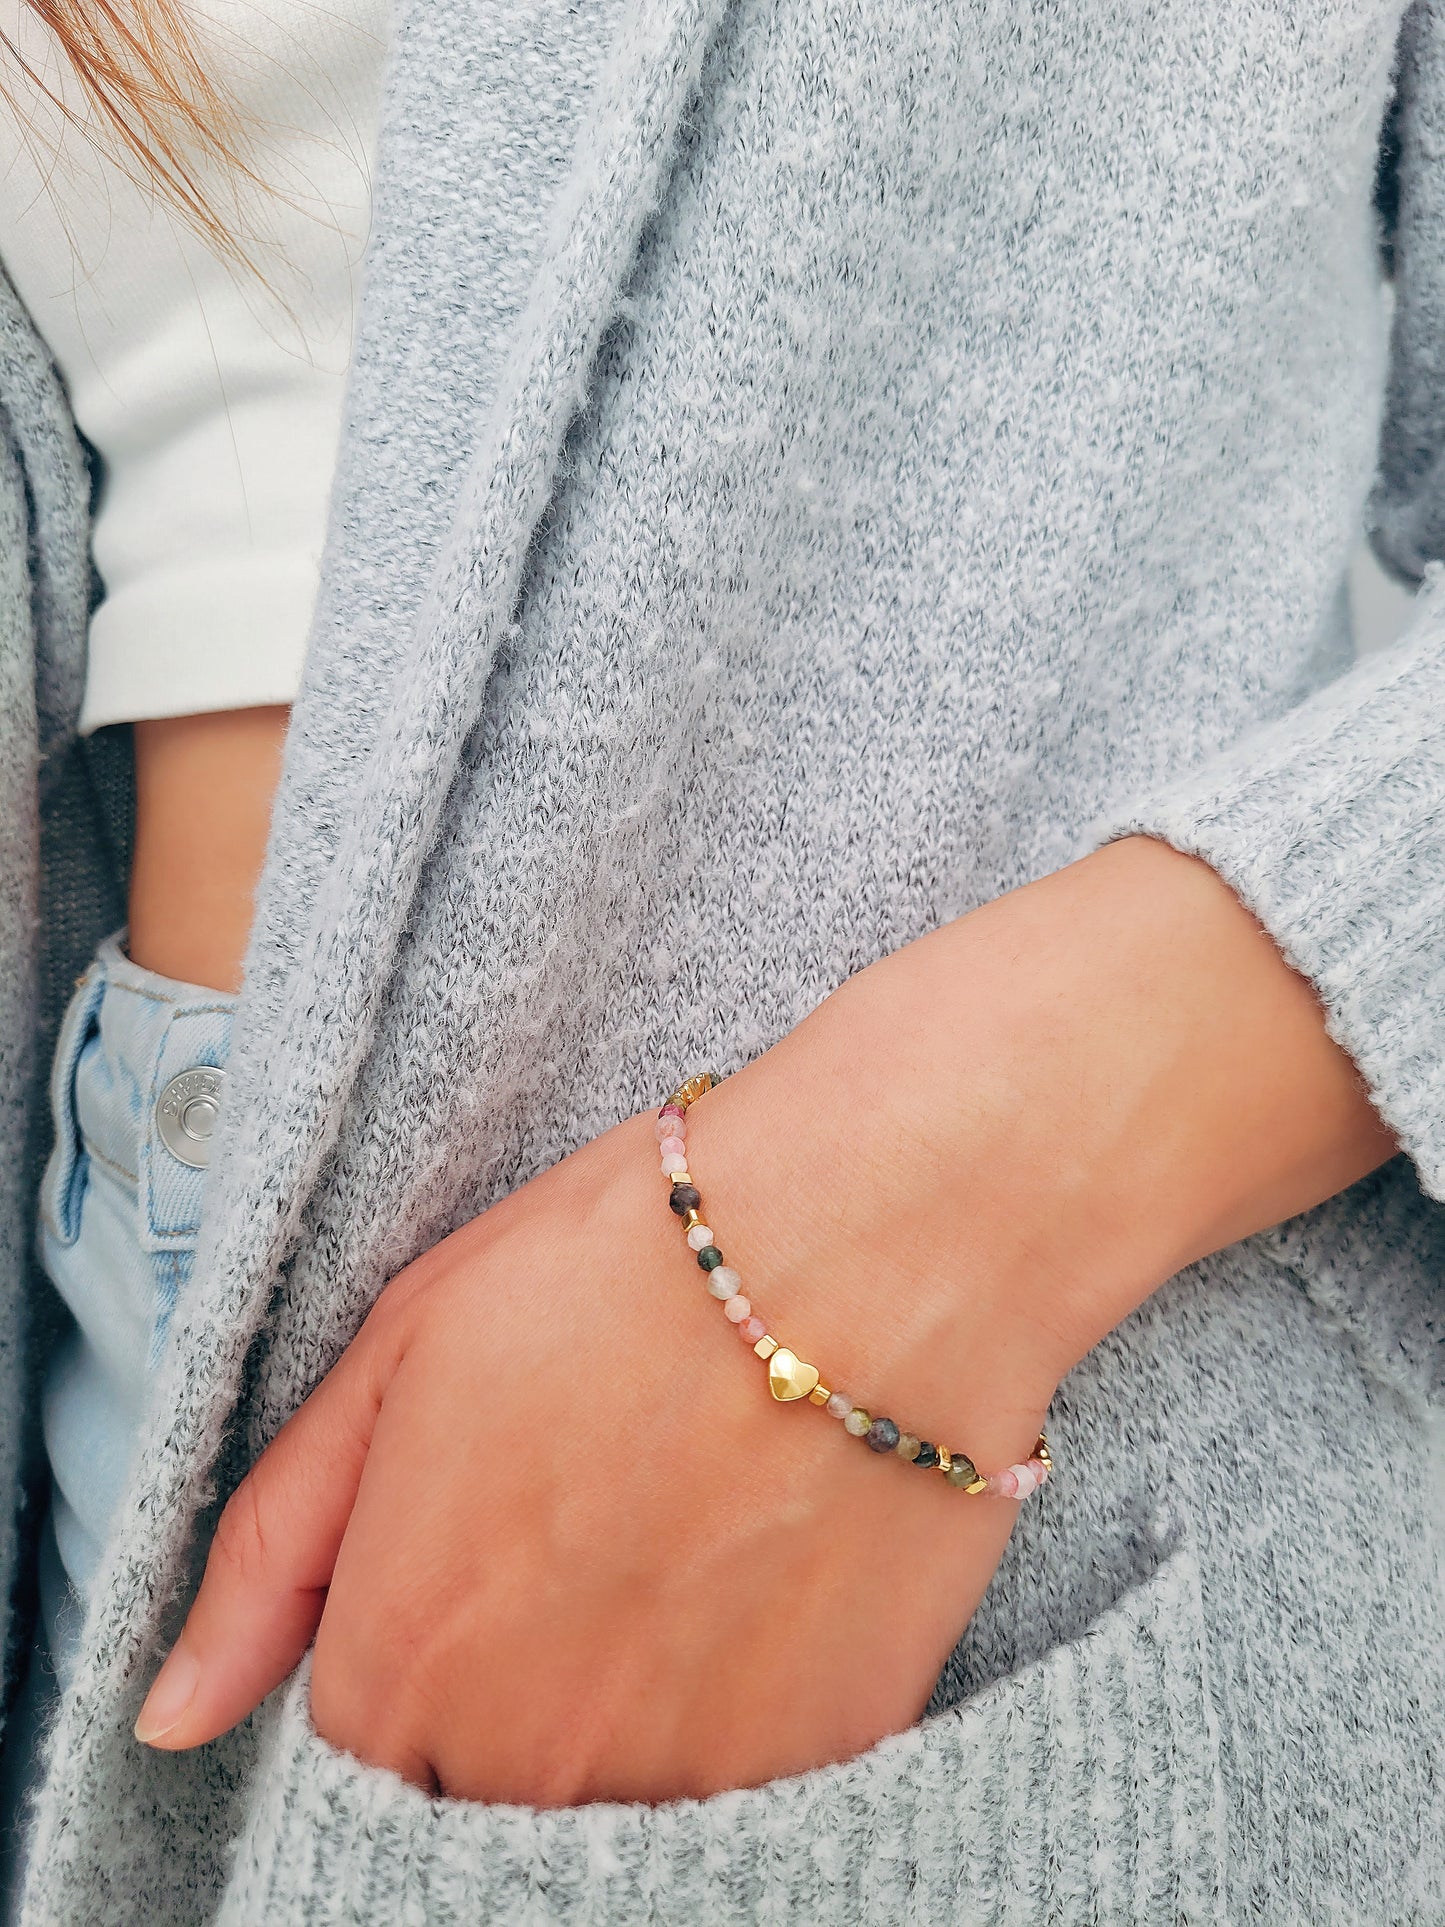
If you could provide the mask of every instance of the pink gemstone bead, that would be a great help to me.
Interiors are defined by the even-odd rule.
[[[1028,1463],[1028,1469],[1034,1474],[1036,1486],[1042,1486],[1049,1476],[1049,1468],[1042,1460],[1032,1459]]]
[[[831,1394],[826,1403],[825,1408],[829,1415],[837,1419],[845,1419],[853,1408],[853,1400],[846,1394],[839,1391]]]
[[[988,1489],[995,1494],[1011,1498],[1017,1496],[1018,1484],[1014,1471],[1009,1468],[992,1476],[988,1481]]]
[[[700,1223],[690,1228],[687,1234],[687,1243],[692,1250],[698,1251],[715,1242],[714,1234],[710,1226]]]
[[[742,1322],[737,1329],[745,1342],[754,1345],[766,1334],[766,1323],[757,1315],[751,1315]]]
[[[660,1168],[664,1174],[669,1176],[678,1171],[685,1171],[687,1167],[687,1160],[685,1154],[674,1152],[669,1152],[662,1156]]]
[[[683,1136],[685,1129],[685,1122],[683,1114],[680,1110],[670,1110],[661,1114],[656,1121],[655,1132],[659,1140],[672,1135]]]
[[[686,1152],[686,1146],[684,1141],[680,1136],[672,1135],[661,1140],[659,1147],[660,1152],[664,1155],[675,1153],[685,1158]]]
[[[1020,1499],[1027,1498],[1036,1488],[1037,1482],[1027,1463],[1010,1468],[1016,1482],[1016,1496]]]
[[[747,1320],[751,1313],[751,1304],[746,1296],[740,1293],[727,1300],[723,1306],[725,1316],[732,1322],[739,1324]]]

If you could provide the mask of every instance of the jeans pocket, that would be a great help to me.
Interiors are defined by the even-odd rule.
[[[1224,1800],[1196,1551],[1182,1540],[1080,1632],[981,1693],[845,1761],[757,1787],[656,1806],[620,1803],[551,1810],[434,1798],[329,1746],[311,1723],[305,1665],[278,1697],[218,1921],[238,1927],[263,1919],[275,1927],[393,1927],[393,1923],[502,1927],[634,1927],[639,1923],[878,1922],[981,1927],[1084,1927],[1084,1923],[1218,1922],[1226,1910]]]
[[[81,1211],[90,1159],[83,1143],[75,1104],[76,1073],[83,1051],[96,1032],[98,1010],[105,991],[105,978],[98,965],[94,965],[80,978],[64,1012],[56,1039],[49,1077],[49,1107],[53,1139],[41,1179],[38,1201],[41,1228],[65,1248],[73,1245],[80,1233]]]

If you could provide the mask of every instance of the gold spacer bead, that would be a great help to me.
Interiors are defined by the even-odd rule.
[[[698,1098],[712,1088],[716,1080],[713,1073],[705,1071],[694,1075],[686,1080],[672,1095],[667,1101],[680,1103],[685,1110]]]
[[[965,1493],[975,1495],[986,1490],[987,1482],[985,1478],[981,1476],[963,1488]]]
[[[682,1223],[685,1231],[689,1230],[695,1225],[703,1221],[699,1210],[695,1208],[689,1208],[683,1217]]]
[[[753,1348],[755,1353],[760,1359],[767,1360],[779,1349],[778,1342],[767,1333],[757,1341]]]
[[[820,1381],[808,1395],[809,1401],[819,1406],[825,1405],[832,1391]]]
[[[683,1184],[692,1184],[693,1180],[690,1173],[684,1169],[670,1174],[670,1181],[672,1185]]]
[[[942,1445],[936,1446],[937,1456],[935,1469],[945,1474],[952,1468],[952,1457],[950,1449]]]

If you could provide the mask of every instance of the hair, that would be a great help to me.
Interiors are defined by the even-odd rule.
[[[0,39],[27,78],[69,120],[109,149],[134,178],[147,180],[192,229],[220,253],[240,265],[248,265],[235,191],[257,179],[248,157],[248,129],[242,114],[206,71],[181,0],[25,0],[31,11],[54,35],[70,63],[91,113],[85,119],[55,92],[7,36]],[[222,183],[220,197],[209,181]]]

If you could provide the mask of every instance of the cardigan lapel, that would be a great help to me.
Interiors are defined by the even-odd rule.
[[[193,1529],[240,1386],[245,1358],[373,1037],[389,969],[467,732],[474,721],[519,589],[529,539],[549,496],[563,438],[673,154],[675,134],[724,0],[618,0],[620,14],[534,257],[444,541],[437,546],[405,636],[383,623],[360,649],[343,594],[350,553],[343,502],[335,501],[316,627],[288,742],[229,1067],[228,1119],[210,1179],[190,1300],[176,1330],[124,1510],[126,1525],[98,1582],[88,1632],[53,1745],[54,1776],[31,1873],[55,1894],[92,1858],[85,1791],[92,1773],[145,1778],[155,1763],[137,1759],[127,1733],[143,1676],[161,1641],[164,1606],[185,1589]],[[383,178],[338,476],[367,474],[387,443],[395,397],[364,365],[367,330],[400,326],[413,259],[410,198],[456,131],[405,125],[410,61],[453,60],[464,81],[488,17],[463,1],[405,0],[383,112],[379,170]],[[156,1807],[139,1785],[137,1814]]]

